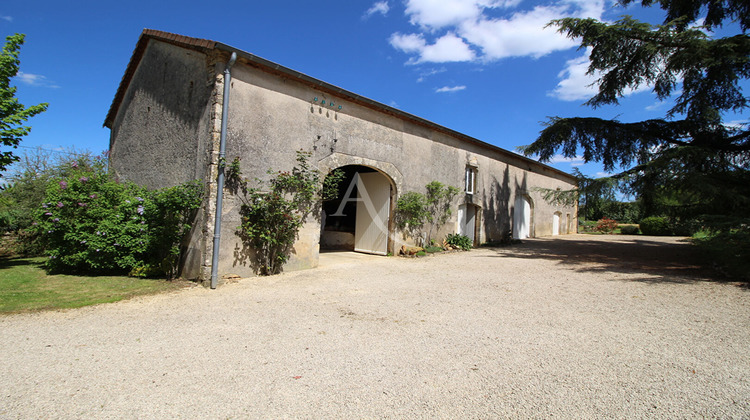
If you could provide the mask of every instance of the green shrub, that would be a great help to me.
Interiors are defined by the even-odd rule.
[[[666,217],[653,216],[642,219],[639,225],[641,231],[644,235],[663,236],[672,235],[672,230],[669,221]]]
[[[472,247],[472,242],[470,238],[464,235],[458,234],[449,234],[446,238],[446,243],[452,247],[459,248],[465,250],[470,250]]]
[[[426,233],[426,244],[434,244],[433,232],[437,232],[449,219],[452,213],[451,206],[454,198],[460,190],[452,186],[447,186],[437,181],[432,181],[425,186],[426,195],[418,192],[406,192],[397,200],[395,212],[396,227],[414,239],[422,238],[422,230],[426,223],[429,226]]]
[[[103,168],[105,164],[102,156],[93,156],[87,152],[66,151],[61,157],[54,156],[49,152],[39,149],[23,154],[20,161],[14,165],[11,171],[3,175],[6,184],[0,187],[0,230],[12,232],[18,232],[30,228],[35,220],[35,213],[44,200],[48,184],[56,179],[67,177],[73,170],[86,168],[93,169],[99,167]],[[33,248],[33,244],[24,242],[29,238],[27,234],[25,238],[19,238],[19,243]]]
[[[438,246],[429,246],[424,249],[425,252],[430,253],[440,252],[443,251],[443,248]]]
[[[144,203],[144,214],[148,230],[147,261],[151,269],[146,271],[148,277],[162,273],[171,278],[176,277],[179,264],[179,259],[184,247],[181,242],[191,230],[194,217],[202,202],[203,186],[199,180],[181,185],[162,189],[149,193]]]
[[[199,207],[202,199],[202,186],[196,182],[186,185],[152,192],[130,183],[121,183],[113,181],[102,167],[86,168],[75,166],[68,176],[56,179],[49,183],[44,201],[36,214],[36,229],[41,235],[48,259],[46,265],[51,272],[132,273],[140,277],[158,271],[153,267],[159,267],[161,272],[171,277],[175,274],[180,252],[179,243],[189,229],[193,211]]]
[[[636,235],[640,233],[639,227],[638,226],[630,225],[624,225],[620,227],[620,230],[621,234],[626,235]]]

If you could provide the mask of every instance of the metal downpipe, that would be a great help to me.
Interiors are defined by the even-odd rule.
[[[210,288],[215,289],[217,285],[220,237],[221,237],[221,228],[223,195],[223,191],[225,180],[225,158],[226,136],[229,105],[229,99],[231,80],[231,68],[235,62],[238,55],[233,51],[224,71],[224,88],[222,110],[222,119],[221,126],[217,184],[217,195],[215,219],[212,262]]]

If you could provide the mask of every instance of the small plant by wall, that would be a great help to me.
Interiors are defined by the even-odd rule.
[[[445,240],[447,244],[455,248],[458,248],[469,251],[472,247],[472,240],[468,237],[464,235],[454,233],[447,235],[446,240]]]

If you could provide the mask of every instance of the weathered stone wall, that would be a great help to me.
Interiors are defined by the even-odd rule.
[[[132,182],[154,189],[178,185],[196,179],[208,180],[208,165],[212,146],[210,133],[212,117],[209,105],[213,94],[213,69],[204,54],[152,40],[146,48],[139,66],[133,77],[114,122],[111,133],[109,170],[120,180]],[[203,228],[206,224],[206,209],[199,212],[187,249],[182,275],[189,278],[198,278],[205,250],[205,241]]]
[[[209,157],[208,133],[210,116],[208,104],[213,91],[213,80],[210,76],[206,55],[167,44],[152,41],[148,46],[130,84],[112,128],[110,150],[110,170],[119,178],[152,188],[172,186],[191,180],[204,178]]]

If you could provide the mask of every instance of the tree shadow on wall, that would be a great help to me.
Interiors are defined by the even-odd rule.
[[[628,236],[616,237],[608,236],[571,235],[555,238],[525,239],[522,244],[507,248],[490,248],[496,253],[489,258],[508,258],[543,259],[555,261],[564,268],[583,273],[599,273],[642,274],[644,277],[630,277],[618,280],[637,281],[651,283],[666,283],[687,284],[704,281],[728,282],[733,280],[724,277],[719,273],[701,264],[704,260],[699,249],[686,239],[663,238],[643,236]]]
[[[511,233],[511,219],[509,179],[509,170],[507,166],[503,174],[503,181],[501,185],[493,175],[490,192],[484,191],[483,207],[484,233],[487,242],[497,241],[501,240]]]

